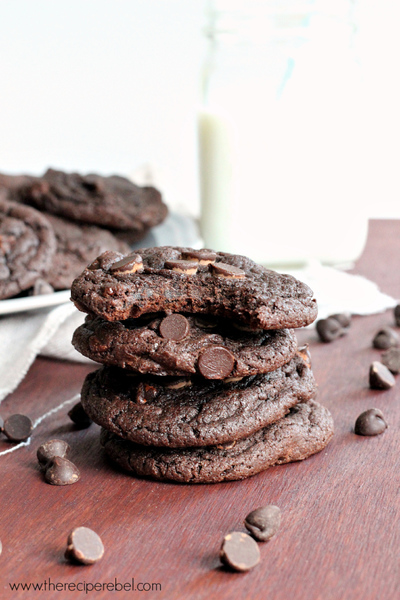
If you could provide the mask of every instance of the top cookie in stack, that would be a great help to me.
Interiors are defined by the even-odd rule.
[[[108,454],[124,468],[138,475],[182,482],[213,482],[245,478],[276,464],[303,459],[325,447],[333,433],[332,419],[328,411],[313,400],[316,388],[308,356],[298,350],[293,328],[308,324],[316,318],[317,308],[311,290],[293,277],[272,272],[244,257],[202,249],[160,247],[140,250],[125,257],[115,252],[106,252],[93,262],[72,285],[72,298],[78,308],[88,314],[85,322],[74,334],[73,343],[77,350],[106,366],[87,376],[82,389],[82,404],[90,417],[104,428],[100,441]]]

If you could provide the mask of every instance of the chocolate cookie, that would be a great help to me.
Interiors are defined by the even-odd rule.
[[[81,394],[82,405],[92,420],[121,437],[145,445],[176,447],[192,447],[221,444],[242,438],[281,418],[297,403],[312,398],[316,389],[313,374],[298,354],[287,364],[271,373],[225,382],[206,382],[200,379],[174,379],[133,377],[116,368],[104,367],[86,377]]]
[[[35,281],[49,269],[55,252],[56,242],[53,230],[47,219],[33,208],[0,199],[0,298],[8,298],[16,295],[34,285]]]
[[[184,483],[212,483],[224,481],[243,479],[265,470],[270,466],[302,460],[320,451],[328,444],[333,434],[333,420],[328,410],[316,402],[311,400],[306,403],[298,404],[283,418],[269,426],[260,430],[248,437],[226,445],[183,449],[164,449],[141,446],[125,440],[106,430],[102,430],[101,443],[107,453],[120,467],[142,477],[149,477],[160,480],[171,480]]]
[[[162,201],[160,192],[152,187],[139,187],[126,178],[118,176],[103,177],[95,174],[90,174],[85,176],[75,173],[69,173],[48,169],[44,176],[21,190],[21,200],[45,211],[80,222],[97,225],[118,230],[132,230],[138,233],[145,233],[149,228],[162,222],[167,214],[167,207]]]
[[[38,179],[32,176],[24,175],[9,175],[0,173],[0,192],[4,192],[5,196],[4,198],[9,200],[18,201],[19,197],[19,193],[21,189],[29,185],[31,185]]]
[[[52,226],[55,233],[57,244],[57,249],[53,259],[52,267],[47,276],[47,281],[56,289],[66,289],[70,287],[72,282],[93,259],[106,250],[114,250],[126,253],[130,250],[128,245],[118,239],[110,232],[95,226],[78,224],[47,213],[45,216]]]
[[[130,369],[139,373],[165,376],[181,376],[198,373],[209,379],[223,379],[227,377],[241,377],[271,371],[286,363],[296,352],[296,339],[293,330],[258,331],[245,331],[228,320],[221,318],[176,314],[156,316],[150,322],[144,317],[122,321],[105,321],[99,317],[88,316],[84,324],[75,331],[72,342],[75,348],[84,355],[98,362]]]
[[[229,318],[245,323],[254,328],[269,329],[280,329],[304,326],[312,322],[317,316],[317,306],[311,290],[307,285],[288,275],[282,275],[258,265],[246,257],[207,250],[198,250],[176,247],[159,247],[139,250],[129,258],[114,252],[106,252],[97,259],[72,284],[72,299],[80,310],[94,314],[110,321],[132,319],[149,312],[181,313],[206,313]]]

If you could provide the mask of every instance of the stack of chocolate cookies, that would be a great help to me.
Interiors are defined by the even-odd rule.
[[[123,468],[137,475],[181,482],[215,482],[245,478],[275,465],[303,459],[323,449],[333,435],[333,422],[329,411],[315,401],[316,386],[307,351],[298,348],[293,328],[307,325],[317,317],[317,306],[311,290],[293,277],[271,271],[242,256],[187,248],[160,247],[145,249],[125,257],[115,252],[106,252],[96,259],[72,284],[72,298],[78,308],[88,314],[85,323],[76,330],[72,343],[79,352],[103,365],[99,370],[88,375],[83,385],[81,398],[84,409],[93,420],[102,426],[101,443],[108,455]]]

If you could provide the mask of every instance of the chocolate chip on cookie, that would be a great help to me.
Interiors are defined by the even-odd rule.
[[[217,253],[211,250],[204,249],[198,250],[191,249],[182,252],[182,258],[188,260],[197,262],[201,265],[206,265],[212,263],[214,263],[217,257]]]
[[[165,263],[165,268],[170,269],[175,272],[189,275],[193,275],[197,272],[199,263],[191,260],[167,260]]]
[[[111,265],[110,270],[111,272],[120,274],[124,275],[143,271],[143,264],[142,257],[138,254],[131,254],[116,262]]]
[[[164,318],[161,322],[159,328],[160,333],[163,338],[168,340],[179,341],[183,340],[188,334],[189,330],[189,323],[185,316],[178,314],[172,314]]]
[[[222,346],[211,346],[205,349],[200,355],[198,363],[198,368],[201,374],[207,379],[224,379],[230,375],[233,369],[235,362],[235,357],[228,349]]]
[[[216,276],[220,277],[231,278],[235,279],[244,278],[246,275],[245,271],[233,265],[222,262],[212,263],[212,270]]]

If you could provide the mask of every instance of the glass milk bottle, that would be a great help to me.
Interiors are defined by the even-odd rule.
[[[354,25],[352,0],[214,0],[208,6],[208,52],[203,75],[204,103],[199,112],[199,142],[201,198],[201,227],[205,246],[249,256],[256,261],[269,266],[296,266],[315,259],[327,264],[352,263],[360,254],[366,241],[367,219],[362,207],[366,184],[366,137],[360,81],[360,71],[353,47]]]

